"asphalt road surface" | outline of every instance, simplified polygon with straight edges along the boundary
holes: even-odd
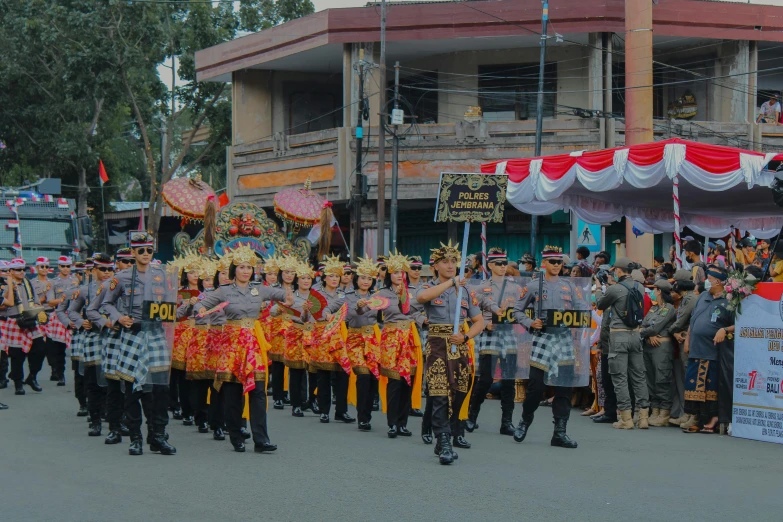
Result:
[[[420,419],[411,419],[412,438],[387,439],[383,415],[374,414],[372,433],[360,433],[354,424],[320,424],[316,415],[293,419],[289,409],[269,412],[270,435],[280,448],[275,454],[234,453],[228,441],[222,442],[173,420],[168,429],[179,454],[167,457],[148,452],[138,458],[127,455],[127,436],[121,445],[105,446],[102,438],[88,438],[86,419],[74,416],[77,409],[70,382],[64,389],[43,381],[44,393],[15,397],[12,389],[0,390],[0,400],[12,408],[0,412],[0,519],[4,521],[206,521],[225,520],[318,521],[373,520],[501,521],[522,520],[570,521],[645,520],[780,520],[782,446],[715,435],[686,435],[674,428],[622,431],[591,423],[574,409],[568,432],[580,443],[576,451],[549,447],[552,426],[549,408],[540,408],[526,442],[519,444],[498,433],[499,401],[486,401],[479,420],[480,428],[467,436],[474,448],[459,451],[459,460],[452,466],[439,465],[432,448],[419,439]]]

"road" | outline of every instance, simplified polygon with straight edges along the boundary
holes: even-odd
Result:
[[[498,434],[499,402],[487,401],[479,419],[480,428],[467,436],[474,448],[459,451],[460,458],[453,466],[439,466],[432,447],[424,445],[419,438],[420,419],[410,420],[416,437],[387,439],[383,417],[375,413],[372,433],[359,433],[355,424],[322,424],[310,412],[302,419],[291,417],[290,410],[269,412],[270,435],[280,448],[275,454],[234,453],[229,442],[218,442],[175,420],[168,428],[179,455],[167,457],[147,452],[142,457],[127,456],[127,437],[121,445],[105,446],[102,438],[88,438],[86,420],[75,416],[76,404],[70,383],[63,389],[45,381],[43,393],[16,397],[11,389],[0,390],[0,400],[12,408],[0,413],[0,517],[5,521],[95,521],[102,520],[171,521],[258,520],[287,521],[310,520],[399,520],[494,521],[527,520],[565,521],[648,520],[734,520],[779,519],[782,446],[715,435],[685,435],[675,428],[623,431],[593,424],[574,410],[568,432],[580,443],[576,451],[549,447],[552,423],[549,408],[540,408],[527,440],[522,445]]]

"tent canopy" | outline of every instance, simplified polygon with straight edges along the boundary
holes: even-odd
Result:
[[[770,163],[783,161],[783,154],[765,154],[729,147],[704,144],[675,138],[646,144],[594,151],[582,151],[559,155],[498,161],[482,165],[481,172],[489,174],[509,174],[507,200],[518,209],[529,214],[546,215],[558,210],[571,211],[586,222],[604,224],[619,220],[624,216],[630,219],[639,230],[648,233],[675,232],[673,186],[678,185],[681,224],[704,236],[717,237],[728,235],[733,227],[749,231],[757,237],[768,238],[777,235],[783,225],[783,211],[773,203],[769,188],[776,174],[766,168]]]

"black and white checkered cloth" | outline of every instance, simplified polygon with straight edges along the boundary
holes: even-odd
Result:
[[[70,353],[70,358],[74,360],[81,361],[83,360],[84,350],[84,333],[86,332],[80,331],[73,332],[71,344],[69,349]]]
[[[540,368],[547,372],[549,379],[554,378],[558,376],[559,366],[566,363],[573,362],[575,357],[574,342],[569,329],[565,329],[557,330],[553,329],[540,335],[533,335],[532,342],[530,360],[530,365]]]
[[[86,365],[94,365],[101,362],[102,356],[103,341],[99,333],[91,331],[80,332],[81,343],[82,359]]]
[[[500,355],[505,356],[508,350],[516,349],[517,345],[517,340],[513,330],[513,326],[509,325],[495,325],[494,330],[490,331],[485,330],[477,339],[476,348],[478,355],[487,354]]]
[[[105,375],[111,377],[116,377],[117,363],[122,352],[122,346],[121,331],[109,329],[103,337],[103,342],[101,354],[102,356],[102,370]]]
[[[116,367],[116,374],[125,380],[131,380],[134,384],[134,389],[139,389],[146,384],[163,384],[162,378],[168,383],[168,377],[170,369],[172,354],[171,348],[168,342],[165,329],[161,328],[152,330],[135,332],[131,330],[123,330],[121,337],[121,347]],[[157,382],[157,377],[161,377],[161,382]]]

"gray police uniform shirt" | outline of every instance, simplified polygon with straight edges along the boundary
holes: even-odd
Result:
[[[640,335],[644,339],[657,336],[667,337],[668,328],[675,319],[675,313],[673,305],[668,303],[664,303],[661,305],[655,305],[650,308],[642,323]]]
[[[68,309],[68,318],[75,328],[81,328],[85,320],[87,320],[86,313],[86,307],[90,305],[97,298],[98,290],[101,286],[98,281],[93,280],[86,284],[80,286],[72,295]]]
[[[521,292],[522,297],[514,303],[514,316],[517,322],[529,329],[535,319],[540,319],[546,324],[547,310],[586,310],[587,306],[584,302],[584,298],[579,289],[566,278],[558,276],[549,281],[545,276],[542,283],[537,279],[530,281]],[[533,312],[533,320],[526,314],[525,310],[532,306]],[[541,317],[539,317],[538,308],[539,299],[541,299]],[[539,296],[539,284],[541,288],[542,296]]]
[[[326,308],[330,314],[335,314],[342,306],[346,302],[344,293],[339,290],[332,292],[327,291],[324,287],[318,291],[327,301],[328,305]],[[322,322],[327,321],[326,314],[322,313],[320,321]]]
[[[725,297],[714,298],[708,291],[699,295],[698,301],[691,315],[688,343],[689,349],[689,358],[694,359],[717,360],[718,352],[718,345],[715,345],[713,339],[718,330],[734,325],[735,319],[735,314],[727,308],[729,304]]]
[[[50,286],[46,296],[47,301],[57,300],[59,299],[68,300],[75,290],[79,288],[80,284],[78,278],[74,275],[70,275],[66,277],[59,276],[49,281]]]
[[[629,276],[624,276],[616,283],[608,287],[606,293],[598,300],[596,305],[599,310],[604,310],[611,309],[610,329],[636,330],[631,328],[624,323],[622,318],[627,314],[626,303],[628,291],[627,286],[635,288],[644,296],[644,288]]]
[[[436,298],[424,303],[424,310],[429,320],[430,325],[437,324],[444,324],[453,325],[457,308],[457,290],[454,286],[450,286]],[[481,315],[481,311],[478,298],[475,293],[466,288],[462,289],[462,298],[460,304],[460,324],[464,320]]]
[[[20,305],[27,309],[29,308],[29,303],[31,302],[36,305],[40,305],[41,303],[35,290],[34,289],[32,284],[30,282],[30,292],[27,291],[28,286],[23,283],[17,283],[15,292],[14,293],[14,299],[15,305],[10,307],[6,311],[7,317],[12,317],[21,313],[20,309]],[[39,327],[32,330],[32,338],[34,339],[42,337],[42,333]]]
[[[84,316],[100,329],[107,327],[108,320],[108,316],[101,312],[101,307],[112,280],[110,279],[100,284],[96,290],[95,295],[90,301],[88,306],[86,307]],[[122,315],[126,315],[126,302],[120,300],[115,306],[120,310]]]
[[[424,308],[424,304],[417,302],[417,296],[421,290],[430,288],[432,286],[420,279],[416,284],[409,284],[408,290],[411,296],[410,309],[410,317],[416,322],[419,329],[426,328],[425,322],[427,318]]]
[[[505,277],[493,278],[495,277],[485,280],[481,285],[473,285],[473,289],[479,298],[480,305],[482,309],[485,322],[485,330],[492,321],[492,315],[500,312],[502,303],[507,302],[510,307],[523,297],[523,288],[514,281],[512,277]]]
[[[31,283],[36,295],[39,303],[43,306],[47,312],[51,312],[54,309],[47,304],[47,293],[50,291],[51,285],[50,281],[48,279],[42,280],[37,277],[31,281]]]
[[[383,288],[374,294],[389,300],[389,304],[386,308],[382,309],[382,316],[384,324],[410,320],[411,318],[408,314],[404,314],[401,309],[401,304],[396,291],[390,288]]]
[[[377,323],[377,312],[366,307],[357,307],[357,301],[370,299],[371,295],[369,291],[364,295],[357,290],[356,292],[346,295],[345,299],[347,304],[346,326],[349,328],[361,328],[365,326],[371,326]]]
[[[124,270],[116,274],[109,282],[108,288],[106,288],[101,307],[102,313],[106,314],[114,324],[124,315],[127,315],[133,319],[134,323],[139,323],[142,319],[142,310],[145,297],[155,292],[147,292],[145,286],[150,285],[165,284],[166,273],[163,268],[155,265],[149,265],[146,273],[136,272],[135,286],[132,281],[133,270]],[[125,301],[122,313],[118,307],[119,301]],[[163,282],[155,282],[156,276],[162,277]],[[131,289],[132,285],[134,294],[131,300]]]
[[[284,301],[287,293],[283,289],[251,284],[245,287],[240,287],[235,282],[221,287],[205,295],[204,299],[196,307],[196,313],[200,312],[202,308],[208,310],[223,302],[229,302],[223,310],[226,320],[239,320],[247,318],[257,319],[265,301]]]

